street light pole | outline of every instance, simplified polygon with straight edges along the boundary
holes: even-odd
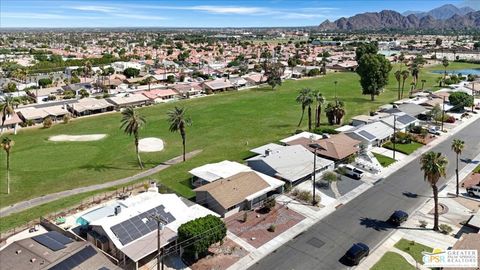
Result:
[[[161,246],[161,230],[163,230],[165,224],[167,224],[167,222],[159,215],[153,215],[148,218],[157,222],[157,238],[158,236],[157,243],[157,270],[162,270],[164,269],[163,256]]]
[[[314,153],[313,172],[313,192],[312,205],[317,205],[318,203],[316,200],[316,166],[317,150],[319,149],[323,149],[325,150],[321,145],[317,143],[313,143],[313,138],[312,136],[311,138],[312,142],[310,145],[309,143],[309,147],[314,149]]]
[[[394,113],[393,117],[394,119],[393,132],[394,130],[393,137],[393,158],[395,161],[396,145],[396,116]]]
[[[442,117],[441,121],[442,119],[441,126],[441,130],[443,133],[444,128],[444,124],[445,108],[445,96],[443,96],[442,112]]]

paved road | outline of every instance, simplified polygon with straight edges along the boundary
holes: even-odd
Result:
[[[132,176],[108,182],[101,184],[93,185],[59,192],[50,194],[40,197],[35,198],[25,201],[20,202],[16,204],[0,209],[0,217],[4,217],[10,214],[18,212],[43,204],[63,198],[81,193],[93,191],[124,184],[147,177],[163,170],[175,164],[182,162],[183,158],[182,156],[178,156],[160,164],[157,166]],[[185,154],[187,160],[193,157],[202,152],[202,150],[196,150]]]
[[[431,189],[423,180],[423,175],[420,170],[419,157],[378,184],[340,208],[277,250],[254,265],[249,269],[293,269],[298,270],[309,269],[326,269],[331,270],[348,268],[338,261],[353,242],[363,242],[373,248],[387,237],[392,230],[386,226],[384,222],[395,209],[401,209],[411,212],[426,201],[431,194]],[[480,151],[480,119],[458,132],[454,137],[464,139],[466,146],[462,158],[474,158]],[[447,169],[447,179],[453,176],[455,171],[455,156],[450,149],[452,137],[432,149],[446,154],[450,162]],[[465,166],[466,162],[460,162],[460,169]],[[446,180],[442,179],[439,186],[443,185]],[[416,193],[417,197],[411,196],[411,193]]]

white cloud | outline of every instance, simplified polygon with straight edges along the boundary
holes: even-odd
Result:
[[[322,18],[327,17],[323,14],[315,14],[307,13],[289,12],[282,12],[278,17],[282,18],[291,19],[309,19],[318,18]]]
[[[190,7],[184,7],[183,9],[188,10],[192,10],[205,11],[210,13],[219,14],[247,14],[245,15],[251,14],[268,13],[269,11],[268,9],[257,7],[253,7],[231,6],[192,6]],[[182,9],[183,8],[181,6],[180,9]]]
[[[120,17],[136,19],[147,20],[167,20],[167,18],[165,17],[152,15],[136,14],[119,13],[117,14],[112,14],[112,15]]]
[[[71,19],[75,18],[88,19],[92,19],[96,17],[82,16],[70,16],[58,14],[46,13],[42,13],[16,12],[2,12],[1,11],[0,16],[4,18],[9,18],[30,19]]]
[[[76,6],[70,7],[71,9],[83,11],[90,11],[99,12],[108,13],[115,12],[123,10],[117,7],[109,6],[100,6],[92,5],[88,5],[86,6]]]

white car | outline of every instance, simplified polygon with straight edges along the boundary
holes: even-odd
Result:
[[[476,196],[479,197],[480,197],[480,186],[477,185],[477,186],[468,187],[466,190],[468,195],[472,197]]]
[[[361,179],[363,177],[364,173],[363,171],[352,166],[347,164],[343,167],[345,170],[346,175],[356,179]]]

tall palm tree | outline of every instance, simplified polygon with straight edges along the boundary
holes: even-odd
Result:
[[[408,70],[404,70],[401,72],[402,78],[402,85],[401,94],[401,98],[403,98],[404,90],[405,82],[409,75],[409,71]]]
[[[320,92],[319,90],[314,90],[312,93],[313,96],[316,102],[315,119],[315,126],[316,128],[320,127],[321,121],[321,114],[322,108],[326,101],[326,100]]]
[[[301,124],[304,116],[305,109],[311,105],[312,101],[313,101],[311,91],[312,93],[312,90],[308,88],[305,88],[301,89],[297,97],[296,98],[296,102],[300,104],[301,104],[302,112],[300,120],[298,124],[298,126],[299,128]]]
[[[123,128],[125,133],[129,135],[129,136],[133,135],[134,137],[135,149],[137,157],[138,163],[141,169],[143,169],[143,164],[140,157],[139,152],[138,146],[139,142],[139,130],[144,126],[146,122],[145,118],[138,114],[132,106],[128,106],[122,113],[121,128]]]
[[[412,63],[411,69],[411,73],[415,87],[416,88],[418,81],[419,72],[420,72],[418,65],[415,62],[413,65]]]
[[[447,58],[445,57],[444,56],[442,60],[442,64],[444,67],[444,81],[447,75],[447,67],[449,66],[449,62]]]
[[[153,80],[153,76],[149,76],[145,78],[145,81],[148,85],[148,91],[149,91],[151,90],[150,85],[151,87],[151,83]]]
[[[398,100],[400,100],[401,99],[400,94],[400,89],[401,91],[400,85],[401,87],[401,81],[402,77],[401,70],[397,70],[394,74],[398,84]]]
[[[465,145],[464,141],[463,141],[459,139],[455,139],[452,141],[451,150],[454,151],[456,154],[456,172],[455,170],[456,176],[456,195],[458,198],[459,192],[459,173],[458,169],[459,155],[461,155]]]
[[[421,165],[421,169],[424,173],[424,178],[430,185],[432,187],[434,200],[434,222],[433,231],[439,231],[438,222],[439,215],[438,210],[438,189],[437,184],[439,179],[446,176],[446,168],[448,161],[445,156],[440,153],[429,151],[421,156],[421,160],[420,161]]]
[[[0,143],[0,145],[5,152],[6,154],[6,169],[7,177],[6,175],[7,185],[7,194],[11,193],[10,192],[10,152],[12,148],[14,145],[14,141],[12,140],[8,137],[3,137]]]
[[[187,160],[186,159],[185,157],[186,151],[186,132],[185,130],[186,126],[190,126],[192,122],[190,118],[186,116],[186,109],[182,107],[178,107],[176,105],[174,109],[167,112],[168,120],[170,124],[169,129],[172,132],[179,132],[182,138],[183,152],[183,161]]]
[[[3,101],[0,102],[0,108],[1,120],[1,124],[0,126],[3,126],[7,118],[15,113],[14,111],[15,101],[13,97],[6,95],[3,97]]]

